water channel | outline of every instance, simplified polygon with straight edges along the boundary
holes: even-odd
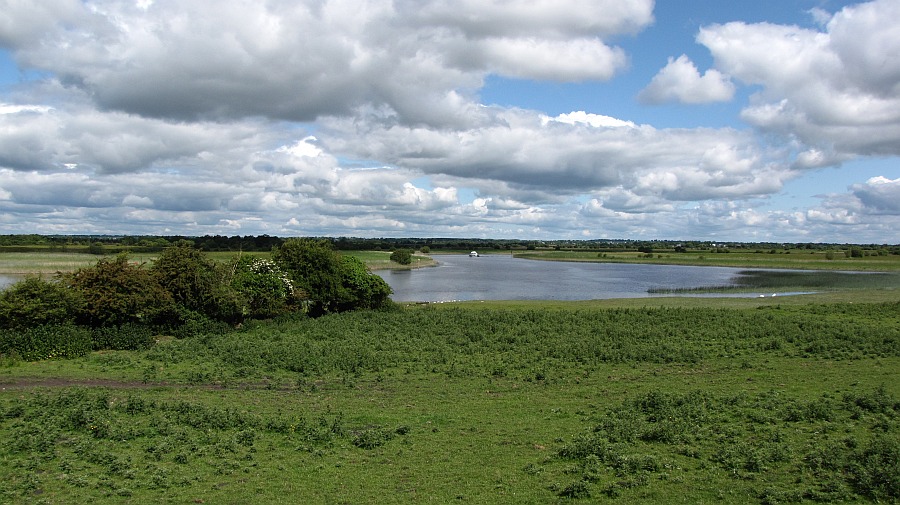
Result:
[[[648,293],[649,289],[685,289],[701,287],[734,285],[733,281],[745,268],[712,267],[636,264],[564,262],[530,260],[499,254],[474,257],[466,255],[432,255],[438,266],[411,270],[389,270],[376,272],[393,288],[392,300],[400,302],[437,302],[483,300],[580,300],[661,296]],[[0,291],[25,276],[0,274]],[[753,297],[761,293],[714,293],[701,296],[730,296]]]
[[[487,255],[476,257],[465,255],[432,255],[439,265],[422,269],[376,272],[393,288],[392,300],[400,302],[437,302],[483,300],[580,300],[661,296],[648,293],[649,289],[678,289],[733,285],[733,280],[744,268],[682,266],[666,265],[543,261],[515,258],[509,255]],[[731,296],[754,297],[761,293],[718,293],[705,296]]]

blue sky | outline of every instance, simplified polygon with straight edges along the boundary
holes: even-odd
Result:
[[[622,0],[356,0],[290,1],[50,0],[35,3],[0,1],[0,233],[69,233],[403,237],[414,236],[579,239],[611,238],[815,242],[900,243],[900,66],[899,1],[808,0],[743,2]]]

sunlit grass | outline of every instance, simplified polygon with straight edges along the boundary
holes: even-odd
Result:
[[[806,494],[825,501],[866,502],[882,489],[858,483],[850,472],[869,471],[890,479],[888,461],[862,459],[869,454],[890,454],[900,426],[900,356],[896,306],[802,304],[784,299],[753,307],[615,308],[606,303],[455,304],[442,311],[426,305],[394,312],[350,313],[320,318],[253,323],[233,333],[164,340],[148,351],[101,351],[78,359],[36,362],[6,361],[0,370],[0,501],[7,503],[398,503],[565,503],[578,494],[588,503],[617,500],[624,503],[775,503]]]
[[[14,253],[0,253],[0,273],[7,274],[52,274],[58,271],[70,271],[80,268],[94,265],[100,257],[95,255],[72,253],[40,252]],[[135,257],[136,262],[141,260]]]

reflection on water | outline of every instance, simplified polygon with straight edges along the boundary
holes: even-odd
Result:
[[[475,257],[464,255],[433,255],[438,267],[401,271],[376,271],[395,290],[392,299],[399,302],[410,301],[529,300],[578,300],[649,297],[649,290],[670,290],[696,288],[706,286],[734,286],[734,279],[743,269],[734,268],[604,263],[559,262],[522,259],[506,255],[490,255]],[[745,293],[739,296],[759,296]]]

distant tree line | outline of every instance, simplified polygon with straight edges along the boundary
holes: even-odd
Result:
[[[381,277],[370,273],[358,258],[339,254],[328,240],[286,239],[271,250],[271,260],[249,254],[237,254],[228,262],[213,261],[191,242],[181,241],[164,249],[150,265],[132,262],[126,253],[103,257],[94,265],[48,279],[31,275],[0,293],[0,355],[17,354],[26,359],[41,359],[82,354],[92,349],[133,349],[150,345],[153,335],[164,333],[182,337],[223,330],[253,319],[265,319],[288,315],[313,316],[358,309],[378,309],[391,306],[391,289]]]
[[[793,243],[775,242],[733,242],[613,239],[544,241],[538,240],[457,238],[393,238],[315,237],[311,239],[329,242],[333,249],[338,251],[371,250],[395,251],[399,249],[439,252],[482,250],[507,251],[542,250],[560,250],[598,252],[622,252],[627,251],[650,252],[716,252],[741,251],[767,253],[800,249],[815,251],[856,251],[854,255],[900,254],[900,244]],[[0,251],[22,251],[49,250],[103,254],[116,254],[122,252],[158,252],[175,244],[187,243],[198,250],[210,252],[267,252],[283,244],[288,238],[265,235],[251,236],[224,236],[220,235],[188,236],[41,235],[0,235]]]

